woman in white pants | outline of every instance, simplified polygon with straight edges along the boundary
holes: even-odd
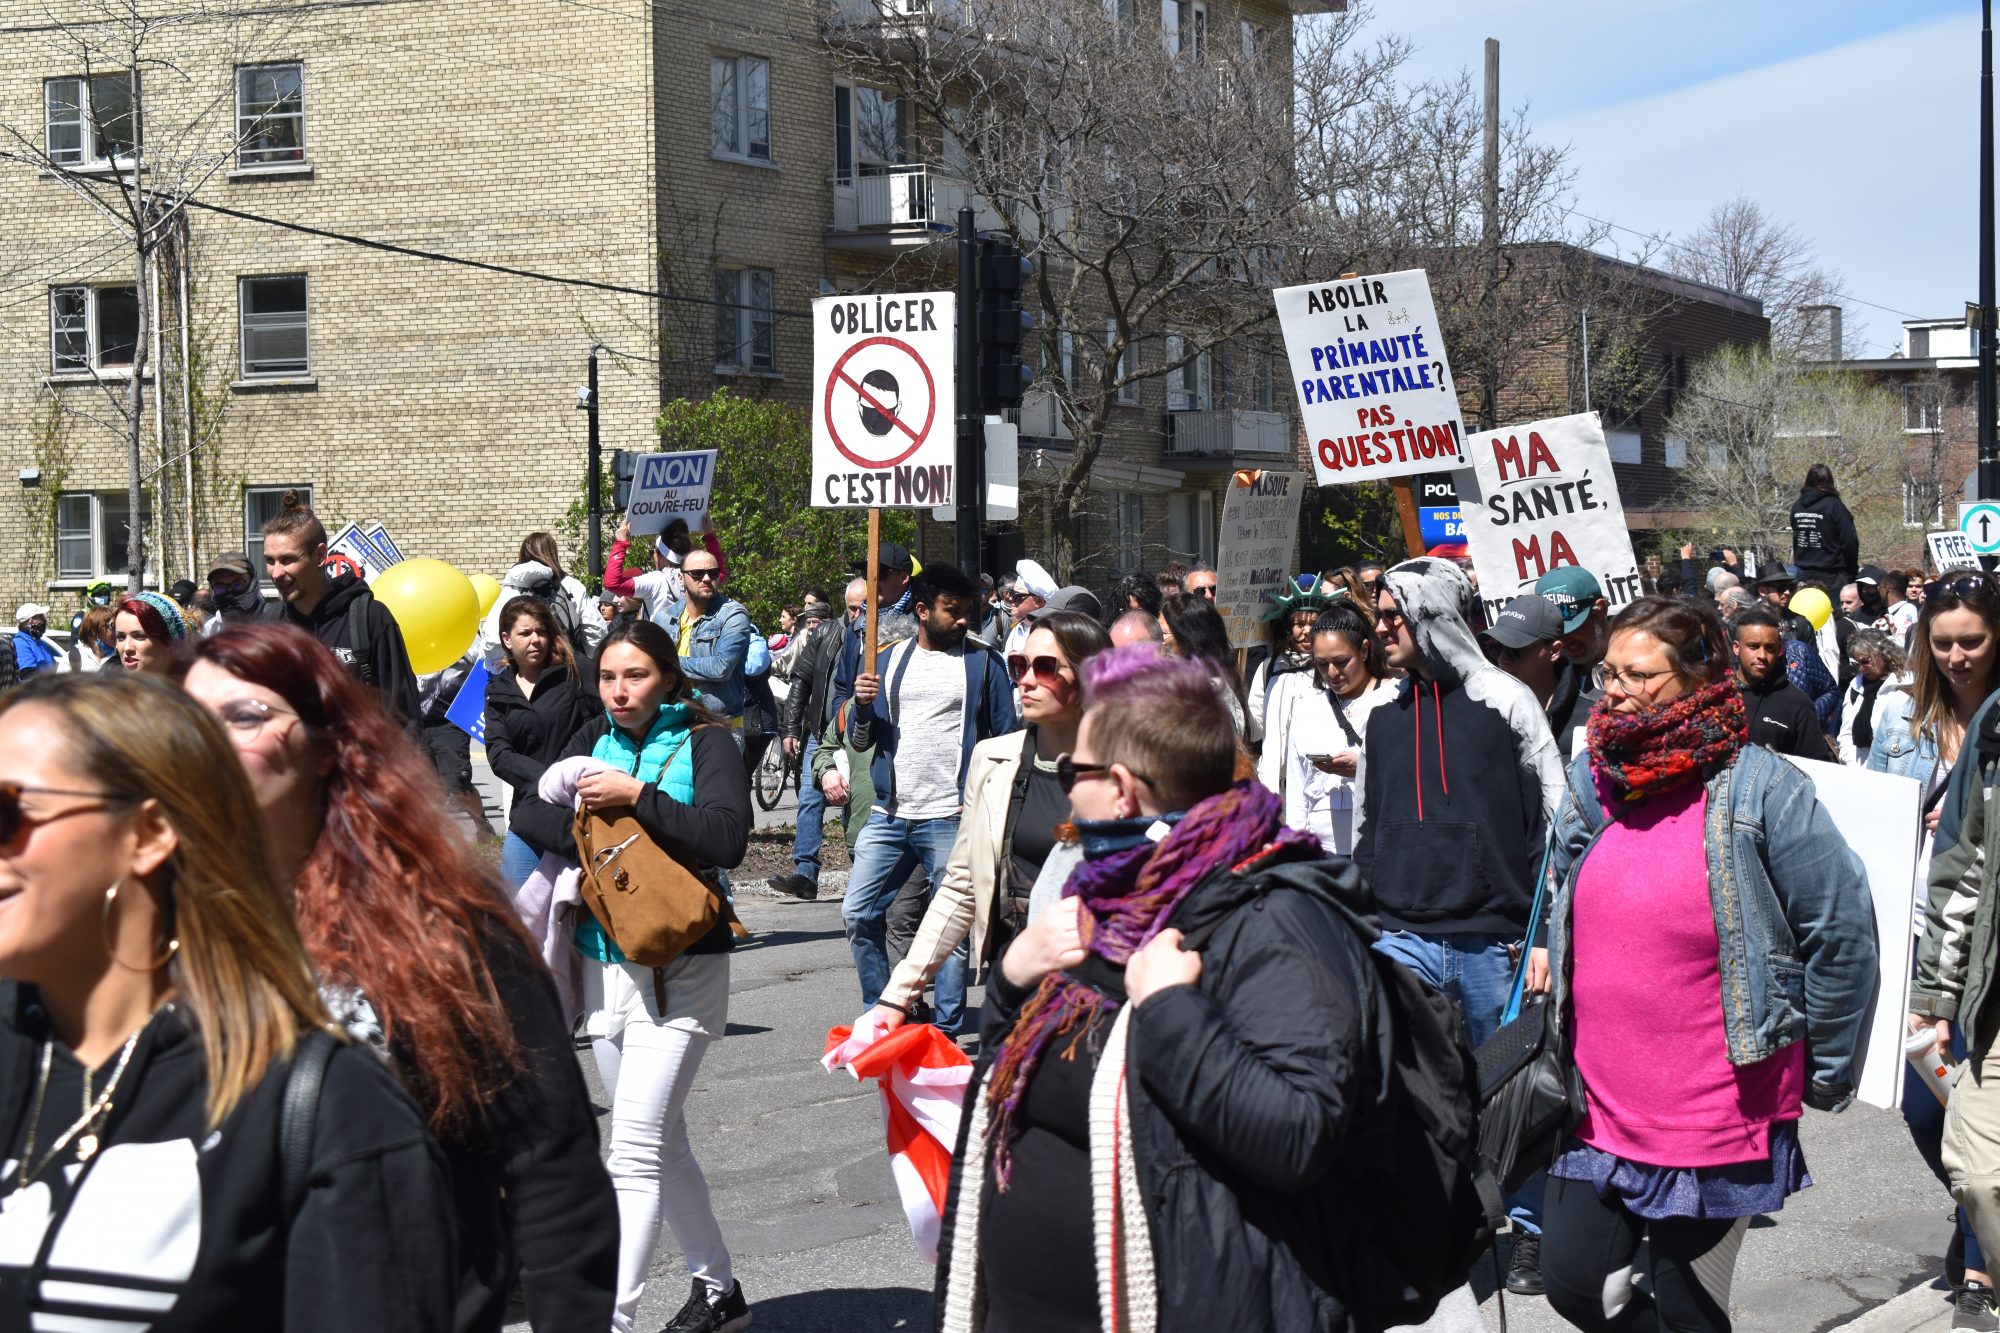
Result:
[[[663,968],[631,964],[594,918],[584,913],[576,924],[575,945],[583,955],[585,1023],[604,1085],[612,1100],[607,1165],[617,1194],[620,1228],[616,1333],[631,1333],[664,1218],[689,1265],[693,1283],[688,1301],[667,1328],[670,1333],[729,1333],[752,1320],[687,1135],[684,1104],[707,1046],[725,1033],[732,932],[722,923]],[[592,812],[630,808],[652,841],[692,868],[734,867],[744,856],[752,820],[748,778],[731,732],[702,710],[685,687],[671,634],[647,621],[612,628],[599,650],[596,671],[605,714],[581,729],[563,758],[588,756],[600,762],[576,780],[577,798]]]

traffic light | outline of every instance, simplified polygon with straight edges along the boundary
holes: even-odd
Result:
[[[1032,368],[1022,361],[1022,346],[1034,328],[1034,317],[1022,306],[1020,294],[1034,266],[1009,239],[985,238],[980,241],[977,277],[978,321],[977,387],[981,412],[996,413],[1019,405],[1034,377]]]
[[[630,494],[640,451],[619,449],[614,451],[612,456],[613,508],[621,512],[628,509]]]

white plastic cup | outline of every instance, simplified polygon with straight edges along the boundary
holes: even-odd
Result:
[[[1954,1063],[1947,1060],[1946,1053],[1937,1043],[1935,1029],[1928,1026],[1907,1034],[1905,1045],[1906,1058],[1925,1084],[1942,1104],[1948,1104],[1951,1088],[1964,1069],[1962,1062]]]

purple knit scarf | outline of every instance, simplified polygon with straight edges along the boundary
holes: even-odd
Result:
[[[1280,798],[1260,784],[1248,781],[1195,805],[1164,840],[1082,863],[1064,887],[1064,896],[1083,899],[1082,934],[1086,950],[1119,967],[1166,925],[1176,907],[1212,870],[1237,864],[1269,845],[1290,845],[1320,853],[1313,835],[1282,827]],[[1074,1060],[1077,1045],[1119,1002],[1059,971],[1047,975],[1018,1015],[995,1060],[987,1096],[994,1110],[988,1138],[996,1181],[1004,1192],[1011,1173],[1011,1145],[1018,1136],[1018,1114],[1037,1063],[1052,1042],[1068,1037],[1059,1057]]]

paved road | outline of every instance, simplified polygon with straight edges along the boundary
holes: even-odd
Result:
[[[828,1026],[851,1020],[860,1005],[834,899],[801,905],[751,886],[739,889],[739,908],[754,937],[733,955],[728,1035],[706,1057],[688,1107],[690,1130],[760,1330],[928,1330],[930,1269],[915,1257],[884,1155],[875,1091],[822,1072],[817,1062]],[[1740,1333],[1804,1333],[1831,1328],[1935,1276],[1948,1234],[1945,1196],[1918,1161],[1898,1115],[1858,1106],[1840,1117],[1808,1113],[1801,1134],[1816,1185],[1752,1230],[1743,1249],[1733,1305]],[[685,1272],[669,1238],[664,1242],[638,1326],[657,1329],[686,1299]],[[1517,1333],[1550,1333],[1565,1327],[1541,1300],[1509,1300],[1508,1326]],[[1432,1325],[1455,1330],[1499,1327],[1490,1295],[1479,1318],[1467,1299]],[[1917,1296],[1909,1307],[1925,1317],[1944,1307]],[[789,822],[789,814],[775,813],[759,822]],[[1490,1293],[1490,1273],[1474,1287]],[[1916,1316],[1894,1327],[1915,1328]]]

